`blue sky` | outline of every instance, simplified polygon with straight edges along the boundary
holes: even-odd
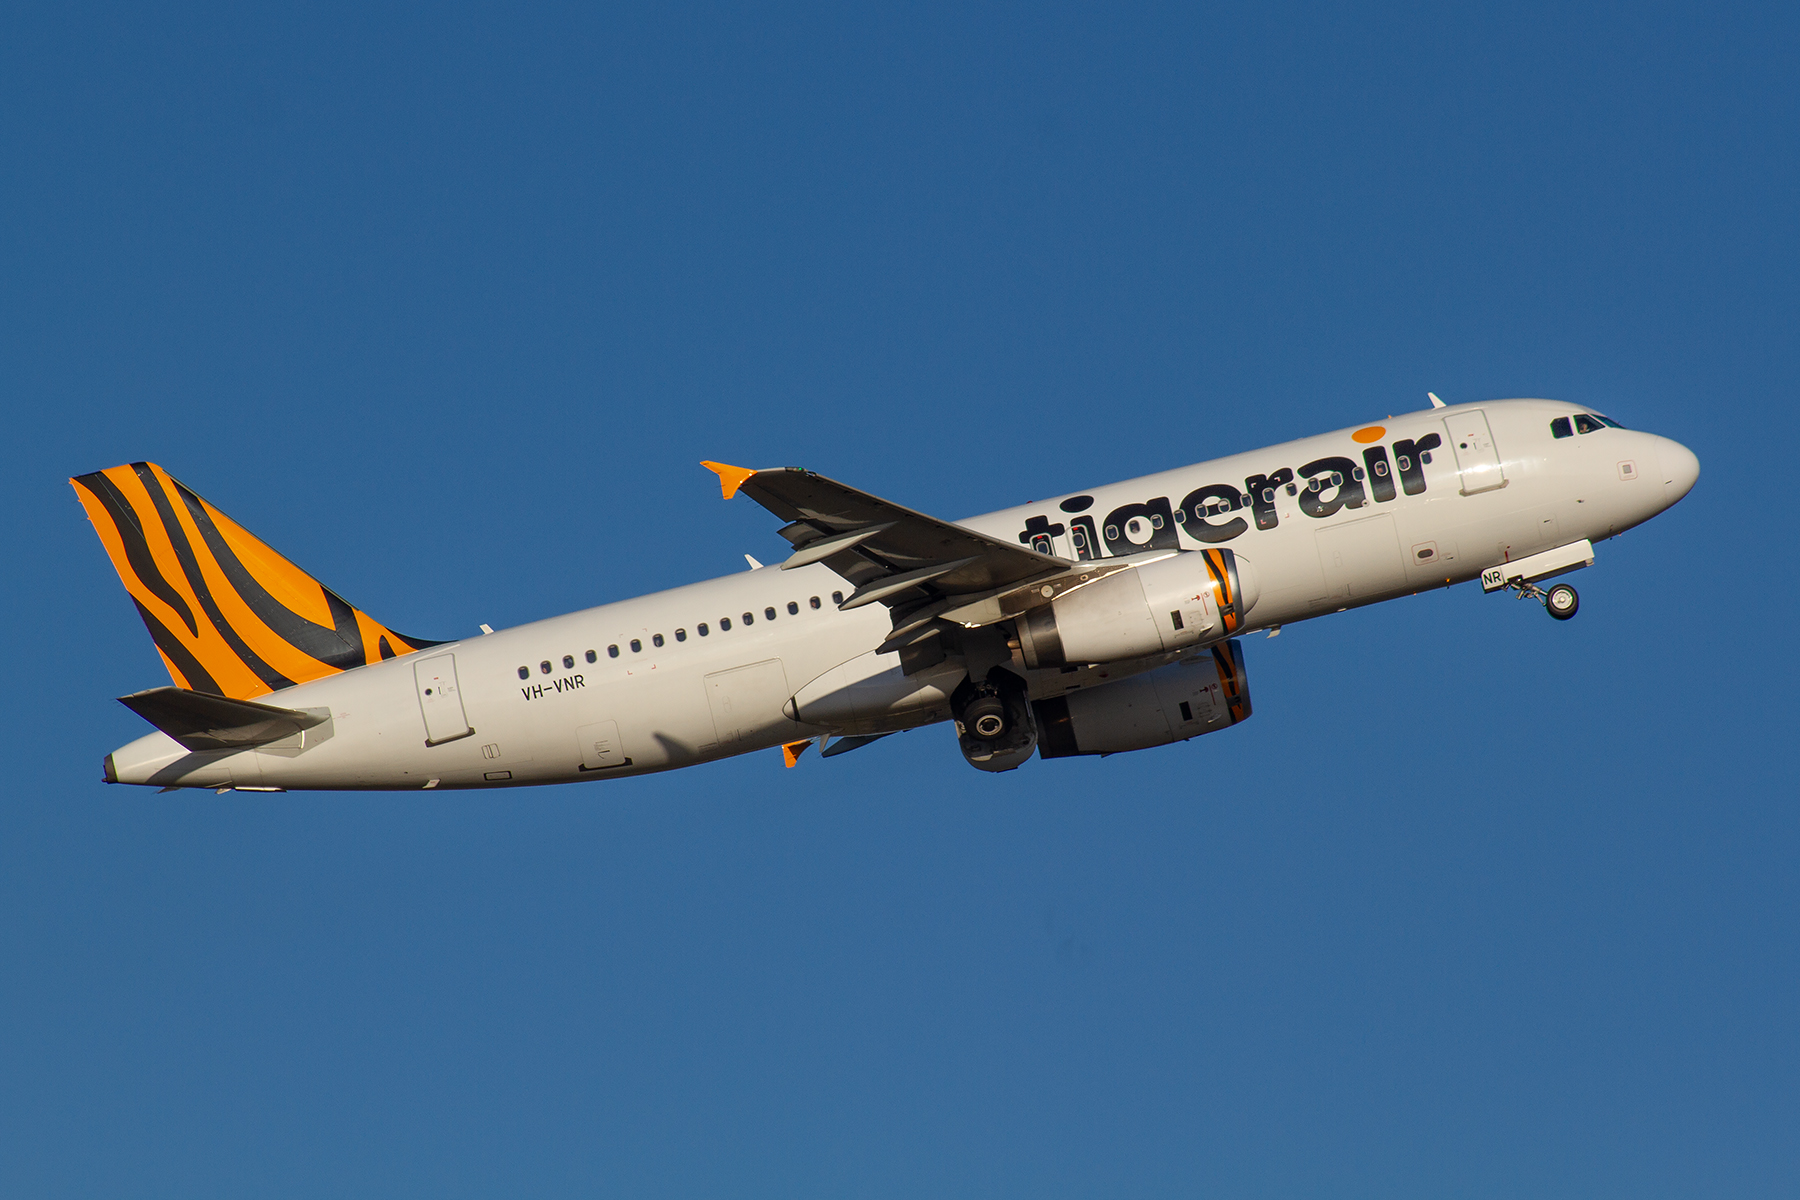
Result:
[[[38,1196],[1658,1196],[1790,1194],[1800,1183],[1793,594],[1799,99],[1791,5],[691,6],[31,6],[11,11],[0,59],[0,369],[13,467],[3,477],[7,781],[0,823],[0,1192]],[[1256,716],[1240,728],[1174,748],[979,775],[939,728],[784,772],[774,752],[642,781],[481,795],[154,795],[100,784],[99,757],[144,728],[111,698],[166,679],[65,478],[150,457],[382,621],[423,636],[456,637],[728,572],[783,546],[760,508],[724,503],[698,459],[807,466],[950,518],[1422,407],[1428,388],[1453,401],[1524,395],[1575,400],[1695,448],[1703,477],[1677,509],[1600,549],[1574,623],[1466,586],[1301,625],[1246,645]]]

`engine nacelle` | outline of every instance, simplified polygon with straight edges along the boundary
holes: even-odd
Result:
[[[1038,754],[1043,758],[1106,754],[1142,749],[1185,740],[1234,725],[1252,714],[1241,645],[1234,639],[1187,659],[1136,676],[1033,704],[1038,734]]]
[[[1178,553],[1098,580],[1017,618],[1020,647],[1026,665],[1034,669],[1142,658],[1230,637],[1243,629],[1245,617],[1257,598],[1256,582],[1248,562],[1228,548]]]

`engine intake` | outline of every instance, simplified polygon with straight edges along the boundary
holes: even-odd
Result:
[[[1228,548],[1181,552],[1088,584],[1017,618],[1020,646],[1026,665],[1035,670],[1073,664],[1112,662],[1170,652],[1229,637],[1243,630],[1245,617],[1257,598],[1257,584],[1248,562]]]
[[[1240,643],[1235,639],[1194,656],[1130,678],[1032,704],[1038,730],[1038,752],[1043,759],[1124,752],[1183,741],[1236,724],[1252,714],[1247,679]]]

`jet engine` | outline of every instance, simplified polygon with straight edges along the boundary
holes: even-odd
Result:
[[[1033,703],[1040,756],[1045,759],[1082,755],[1101,755],[1147,748],[1182,741],[1234,725],[1250,716],[1251,705],[1240,642],[1234,639],[1186,659],[1127,679]]]
[[[1228,548],[1176,553],[1093,582],[1016,618],[1020,647],[1026,665],[1034,669],[1142,658],[1226,638],[1243,630],[1245,616],[1257,598],[1256,581],[1247,561]]]

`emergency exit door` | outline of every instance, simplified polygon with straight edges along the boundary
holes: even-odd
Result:
[[[457,680],[454,655],[447,653],[424,659],[415,665],[415,682],[427,734],[426,745],[433,746],[467,737],[474,732],[467,721]]]
[[[1470,495],[1502,487],[1506,484],[1499,454],[1486,417],[1482,409],[1448,415],[1444,420],[1451,448],[1456,458],[1463,495]]]

